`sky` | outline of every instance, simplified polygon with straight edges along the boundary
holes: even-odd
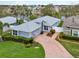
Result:
[[[79,0],[0,0],[0,5],[40,5],[38,4],[43,5],[49,4],[60,5],[70,5],[79,4]]]

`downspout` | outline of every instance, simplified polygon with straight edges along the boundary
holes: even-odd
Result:
[[[72,28],[71,30],[71,37],[72,35]]]

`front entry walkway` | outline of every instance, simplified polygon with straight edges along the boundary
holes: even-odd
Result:
[[[36,40],[34,41],[40,42],[38,43],[42,44],[43,48],[44,46],[45,53],[45,57],[48,58],[72,58],[72,55],[70,54],[69,53],[59,42],[55,40],[58,35],[58,33],[55,33],[52,38],[51,38],[45,35],[47,34],[45,33],[41,35],[40,35],[34,39]]]

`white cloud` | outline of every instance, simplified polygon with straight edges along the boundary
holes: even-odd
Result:
[[[57,5],[63,5],[61,4],[66,5],[73,4],[71,5],[76,4],[78,4],[79,2],[78,0],[29,0],[31,1],[27,0],[18,0],[20,1],[16,0],[0,0],[0,5],[13,5],[20,4],[20,5],[24,4],[29,5],[30,4],[31,5],[38,4],[36,5],[41,4],[45,4],[43,5],[47,4],[51,4],[50,3]]]

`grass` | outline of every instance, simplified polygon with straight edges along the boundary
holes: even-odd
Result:
[[[74,41],[75,40],[71,41],[73,40],[67,40],[69,39],[65,40],[67,39],[62,39],[58,41],[69,51],[72,55],[73,56],[77,58],[79,57],[79,46],[78,42]],[[75,42],[75,43],[74,44],[74,42]]]
[[[44,50],[42,46],[39,44],[36,46],[40,48],[35,48],[35,46],[29,48],[25,48],[25,45],[21,43],[10,41],[6,41],[4,42],[0,42],[0,58],[44,58],[45,56]]]
[[[58,26],[58,27],[62,27],[63,23],[63,21],[61,21]]]

